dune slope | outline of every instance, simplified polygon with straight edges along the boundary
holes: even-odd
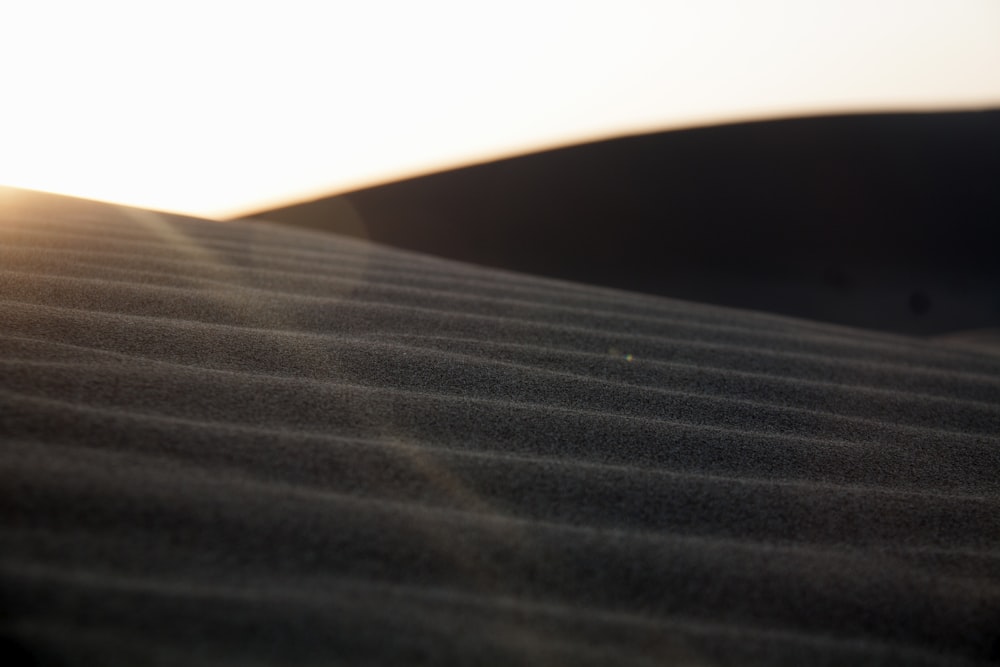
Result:
[[[246,222],[220,224],[51,196],[8,193],[0,220],[0,600],[3,649],[24,664],[634,664],[638,665],[977,664],[997,659],[1000,645],[1000,355],[996,351],[642,295],[480,268],[340,237]]]
[[[1000,110],[970,112],[877,114],[795,118],[704,127],[613,139],[435,173],[253,214],[255,218],[357,236],[398,247],[493,267],[659,295],[912,335],[946,334],[959,329],[1000,327],[1000,268],[995,249],[1000,246]]]

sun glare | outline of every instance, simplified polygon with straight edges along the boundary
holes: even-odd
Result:
[[[176,2],[12,3],[0,11],[0,58],[5,65],[0,123],[0,183],[206,216],[228,216],[300,198],[335,192],[442,168],[608,136],[740,119],[847,111],[986,107],[1000,104],[1000,4],[993,1],[809,3],[771,0],[756,2],[507,2],[490,5],[462,2]]]

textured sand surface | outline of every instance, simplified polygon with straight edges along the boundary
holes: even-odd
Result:
[[[1000,354],[988,348],[901,337],[488,270],[331,236],[244,222],[217,224],[75,200],[9,194],[0,212],[0,621],[5,651],[23,664],[344,664],[653,665],[978,664],[999,658],[1000,635]]]

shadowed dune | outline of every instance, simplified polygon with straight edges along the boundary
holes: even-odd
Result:
[[[982,112],[868,115],[803,118],[693,129],[604,141],[439,173],[255,214],[263,219],[368,238],[383,243],[470,262],[593,284],[911,334],[934,334],[963,329],[1000,326],[1000,224],[1000,110]]]
[[[4,649],[23,664],[574,664],[697,665],[984,664],[1000,656],[1000,356],[994,347],[955,340],[921,339],[571,283],[469,265],[356,240],[251,221],[216,223],[66,198],[3,190],[0,217],[0,620]]]

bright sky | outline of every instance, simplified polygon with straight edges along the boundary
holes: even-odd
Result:
[[[610,136],[744,119],[846,111],[1000,107],[1000,0],[841,0],[826,3],[797,0],[564,1],[294,1],[32,1],[0,4],[0,183],[168,210],[221,217],[459,165]]]

